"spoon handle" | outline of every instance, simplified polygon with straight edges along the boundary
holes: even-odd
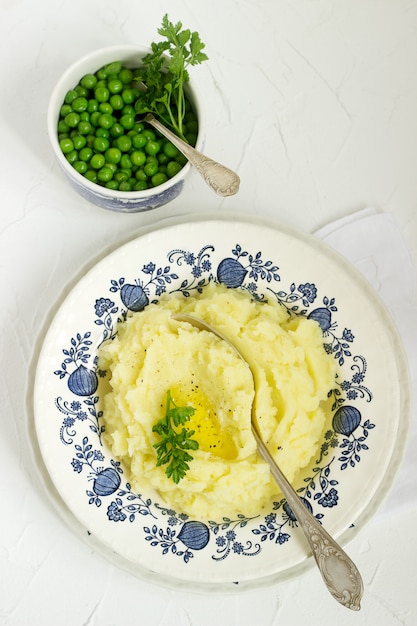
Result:
[[[270,465],[272,474],[303,530],[314,556],[319,570],[328,589],[335,599],[344,606],[353,610],[359,610],[363,591],[363,584],[361,576],[356,566],[340,546],[325,530],[315,517],[309,512],[284,475],[281,471],[258,434],[253,427],[253,434],[256,440],[261,457]]]
[[[181,139],[166,127],[150,113],[145,116],[145,121],[150,124],[176,146],[201,175],[207,184],[219,195],[224,197],[236,194],[239,188],[240,182],[240,178],[235,172],[204,155]]]

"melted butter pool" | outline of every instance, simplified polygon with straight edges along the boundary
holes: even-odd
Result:
[[[194,413],[186,424],[187,429],[196,431],[192,438],[198,441],[200,450],[210,453],[215,456],[228,460],[236,459],[238,452],[236,446],[229,431],[221,428],[216,410],[204,393],[203,393],[195,386],[188,389],[176,389],[172,391],[172,398],[177,406],[191,406],[195,409]]]

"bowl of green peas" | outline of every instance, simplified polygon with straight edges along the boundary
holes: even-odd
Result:
[[[143,120],[153,98],[154,112],[166,126],[173,120],[180,119],[180,127],[170,126],[176,133],[201,151],[203,143],[203,116],[201,106],[191,80],[184,85],[182,101],[172,100],[167,114],[167,106],[156,100],[167,91],[164,64],[151,58],[145,72],[143,61],[153,56],[149,48],[132,45],[120,45],[99,49],[85,56],[70,66],[59,79],[51,95],[48,111],[48,134],[57,160],[72,187],[87,200],[104,209],[128,213],[155,209],[175,199],[181,192],[191,166],[175,146]],[[166,84],[148,87],[144,79],[151,81],[158,71]]]

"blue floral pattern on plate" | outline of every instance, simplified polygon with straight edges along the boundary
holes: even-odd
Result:
[[[306,507],[321,521],[327,510],[339,504],[338,481],[332,474],[332,468],[337,464],[342,471],[352,470],[368,450],[368,437],[375,425],[368,420],[363,421],[359,404],[372,401],[372,393],[364,384],[367,366],[365,356],[352,353],[355,337],[352,329],[338,327],[336,299],[327,294],[318,302],[318,287],[314,282],[290,283],[287,288],[282,286],[278,265],[265,257],[261,251],[249,251],[237,242],[228,255],[217,262],[211,258],[216,246],[209,243],[198,250],[172,249],[166,254],[167,264],[162,266],[152,261],[145,263],[137,277],[117,277],[110,279],[108,291],[91,303],[96,316],[94,323],[102,329],[99,344],[116,336],[118,324],[123,323],[128,313],[141,311],[151,302],[157,302],[161,294],[179,292],[188,297],[213,281],[248,291],[257,300],[274,299],[292,315],[302,315],[315,320],[322,328],[324,349],[342,365],[350,361],[351,379],[337,380],[329,395],[334,399],[332,428],[325,433],[319,456],[310,475],[304,478],[304,486],[297,489]],[[90,331],[82,329],[62,349],[62,362],[54,372],[63,382],[62,396],[55,397],[56,408],[64,415],[59,432],[61,444],[74,447],[74,457],[71,462],[73,470],[92,484],[84,490],[90,506],[100,507],[105,504],[103,512],[111,523],[140,523],[145,540],[164,555],[177,556],[186,564],[201,550],[209,548],[213,561],[221,562],[231,554],[242,556],[256,556],[261,553],[266,541],[281,545],[289,541],[298,521],[285,500],[273,503],[272,510],[262,517],[248,518],[241,513],[234,519],[225,518],[220,521],[189,520],[187,516],[163,507],[160,503],[132,492],[129,482],[122,484],[123,470],[119,462],[106,458],[101,437],[104,429],[97,391],[100,378],[107,374],[99,370]],[[241,537],[241,532],[250,522],[253,540]],[[187,265],[187,278],[180,278],[177,267]],[[144,517],[151,521],[142,526]],[[85,434],[85,425],[90,430],[89,435]],[[71,397],[63,399],[68,391]]]
[[[333,533],[349,539],[374,512],[390,486],[405,446],[408,395],[400,380],[406,377],[406,365],[399,349],[396,331],[377,297],[346,262],[316,240],[255,218],[199,216],[178,218],[125,244],[93,267],[71,291],[59,309],[45,337],[37,369],[35,384],[35,423],[41,454],[62,502],[105,551],[108,558],[131,569],[141,578],[156,580],[174,588],[217,589],[253,588],[269,581],[274,584],[303,569],[309,561],[293,511],[282,498],[251,518],[243,512],[219,519],[197,520],[170,508],[153,490],[133,491],[127,473],[105,444],[101,398],[108,384],[106,372],[100,370],[97,355],[100,344],[114,337],[130,312],[139,311],[166,294],[187,298],[202,291],[207,284],[215,282],[246,291],[254,300],[274,300],[291,315],[314,318],[322,329],[324,349],[337,361],[339,374],[328,396],[329,417],[316,457],[304,471],[296,487],[306,507]]]

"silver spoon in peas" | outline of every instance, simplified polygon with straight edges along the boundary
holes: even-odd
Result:
[[[224,197],[234,195],[239,191],[240,179],[238,175],[230,169],[223,165],[204,155],[179,137],[166,127],[152,114],[148,113],[145,117],[144,120],[155,128],[173,144],[188,160],[193,165],[203,178],[208,185],[219,195]]]
[[[363,584],[361,576],[355,564],[336,541],[331,537],[319,522],[304,505],[292,486],[280,469],[264,443],[257,428],[255,410],[253,401],[251,409],[252,432],[257,444],[259,454],[269,465],[272,474],[293,512],[307,540],[325,584],[333,597],[341,604],[347,608],[358,611],[363,593]],[[173,315],[174,319],[181,322],[187,322],[198,329],[212,333],[219,338],[227,343],[247,365],[252,375],[255,390],[255,378],[251,367],[238,349],[227,337],[204,321],[191,315],[182,313]]]

